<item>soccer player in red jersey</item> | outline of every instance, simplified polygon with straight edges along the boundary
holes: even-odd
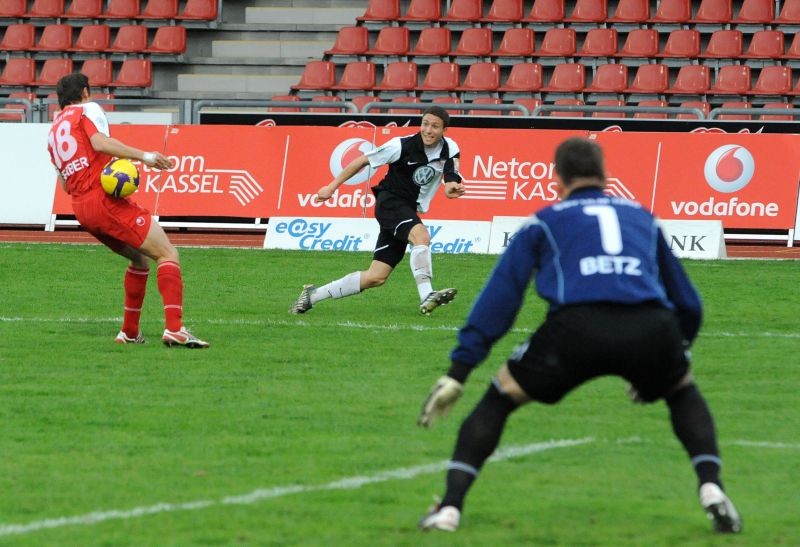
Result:
[[[57,94],[61,111],[56,115],[48,136],[48,150],[57,172],[60,185],[71,196],[73,209],[81,226],[114,252],[130,260],[124,279],[125,300],[122,329],[114,340],[118,343],[144,343],[139,324],[151,259],[157,263],[157,284],[164,304],[165,326],[162,341],[168,346],[178,345],[190,348],[208,348],[209,344],[195,336],[182,325],[183,286],[178,251],[171,243],[163,229],[147,210],[127,198],[114,198],[105,192],[100,183],[100,174],[106,163],[114,157],[138,160],[150,167],[169,170],[174,163],[160,152],[145,152],[110,137],[108,122],[102,107],[91,101],[88,78],[78,72],[61,78],[57,84]]]

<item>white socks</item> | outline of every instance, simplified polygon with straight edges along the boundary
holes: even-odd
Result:
[[[331,282],[318,288],[312,293],[310,298],[313,306],[320,301],[330,298],[336,299],[354,295],[361,292],[360,285],[361,272],[353,272],[340,279]]]
[[[410,255],[410,265],[414,279],[415,279],[421,302],[432,290],[432,267],[430,247],[426,245],[416,245],[412,247]]]

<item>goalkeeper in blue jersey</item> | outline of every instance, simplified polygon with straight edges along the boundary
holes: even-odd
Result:
[[[459,332],[449,371],[436,382],[422,409],[419,424],[425,427],[451,409],[460,396],[469,372],[484,360],[495,342],[511,328],[532,279],[539,295],[550,304],[546,319],[524,344],[519,345],[496,375],[482,399],[463,422],[447,472],[445,496],[420,522],[421,529],[457,530],[466,494],[486,460],[496,448],[509,415],[530,400],[553,405],[578,386],[601,375],[616,375],[629,381],[632,400],[645,403],[663,399],[669,408],[673,430],[688,453],[698,478],[700,503],[718,532],[741,532],[742,521],[720,482],[720,458],[712,416],[690,373],[688,349],[698,334],[702,316],[702,302],[678,260],[674,257],[654,217],[636,202],[605,195],[604,163],[601,148],[591,140],[572,137],[556,149],[555,168],[562,201],[532,215],[512,239]]]

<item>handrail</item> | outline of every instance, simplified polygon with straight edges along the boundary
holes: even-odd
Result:
[[[432,103],[438,106],[447,109],[454,109],[463,111],[472,110],[503,111],[518,111],[522,112],[523,116],[530,116],[530,112],[524,105],[514,104],[490,104],[480,103],[476,104],[472,103]],[[370,109],[385,110],[394,109],[419,110],[423,110],[428,107],[431,103],[411,103],[380,101],[366,103],[362,107],[362,112],[367,113]]]
[[[779,115],[800,116],[800,108],[790,108],[786,109],[780,108],[766,108],[762,107],[756,108],[739,108],[717,107],[709,111],[709,119],[718,119],[719,115],[732,114],[744,114],[752,116]],[[769,120],[772,121],[790,121],[795,122],[794,118],[793,120]]]
[[[601,106],[579,105],[540,105],[535,108],[533,114],[534,117],[544,112],[550,112],[554,111],[563,112],[579,112],[592,113],[596,112],[605,113],[603,112],[613,113],[622,112],[628,114],[642,113],[693,114],[700,120],[707,118],[700,108],[678,107],[638,106]]]
[[[3,108],[0,113],[6,113],[10,114],[15,113],[21,113],[20,121],[24,121],[30,124],[33,120],[33,112],[35,108],[34,104],[27,99],[21,98],[16,99],[4,98],[0,98],[0,105],[5,105],[10,104],[14,105],[18,104],[22,105],[18,108]]]
[[[189,123],[193,123],[191,117],[191,99],[167,99],[125,98],[103,99],[91,99],[99,104],[112,104],[116,106],[146,106],[151,107],[168,106],[177,107],[178,119],[176,123],[180,124]],[[48,108],[50,104],[57,104],[58,100],[54,98],[42,98],[37,100],[34,109],[36,112],[36,122],[43,123],[48,121]]]
[[[274,107],[313,108],[337,108],[350,112],[357,113],[358,109],[354,103],[342,101],[329,102],[323,101],[281,101],[259,100],[219,100],[208,99],[204,100],[194,101],[191,117],[192,123],[198,123],[200,110],[205,107]]]

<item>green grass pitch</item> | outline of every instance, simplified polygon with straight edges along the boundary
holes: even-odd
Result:
[[[693,261],[686,264],[704,299],[707,319],[694,349],[693,370],[715,416],[724,463],[723,480],[744,518],[744,533],[734,537],[716,537],[697,502],[695,479],[687,458],[672,434],[664,404],[639,407],[627,402],[622,381],[608,377],[586,385],[555,407],[528,405],[510,418],[497,460],[486,465],[467,502],[457,535],[418,532],[416,522],[443,487],[443,463],[449,458],[460,422],[479,398],[504,357],[541,319],[545,308],[531,291],[515,326],[471,378],[453,414],[430,430],[416,428],[415,419],[430,386],[446,369],[456,333],[497,258],[487,255],[434,256],[434,286],[458,286],[460,297],[428,318],[418,314],[416,293],[406,260],[385,287],[348,299],[324,302],[303,317],[287,313],[303,283],[321,284],[368,265],[369,254],[183,248],[185,323],[213,346],[207,352],[164,347],[158,339],[163,328],[160,300],[152,272],[142,322],[145,346],[119,346],[112,342],[121,322],[123,260],[99,245],[0,245],[0,545],[324,545],[329,546],[420,545],[799,545],[800,389],[800,261]]]

